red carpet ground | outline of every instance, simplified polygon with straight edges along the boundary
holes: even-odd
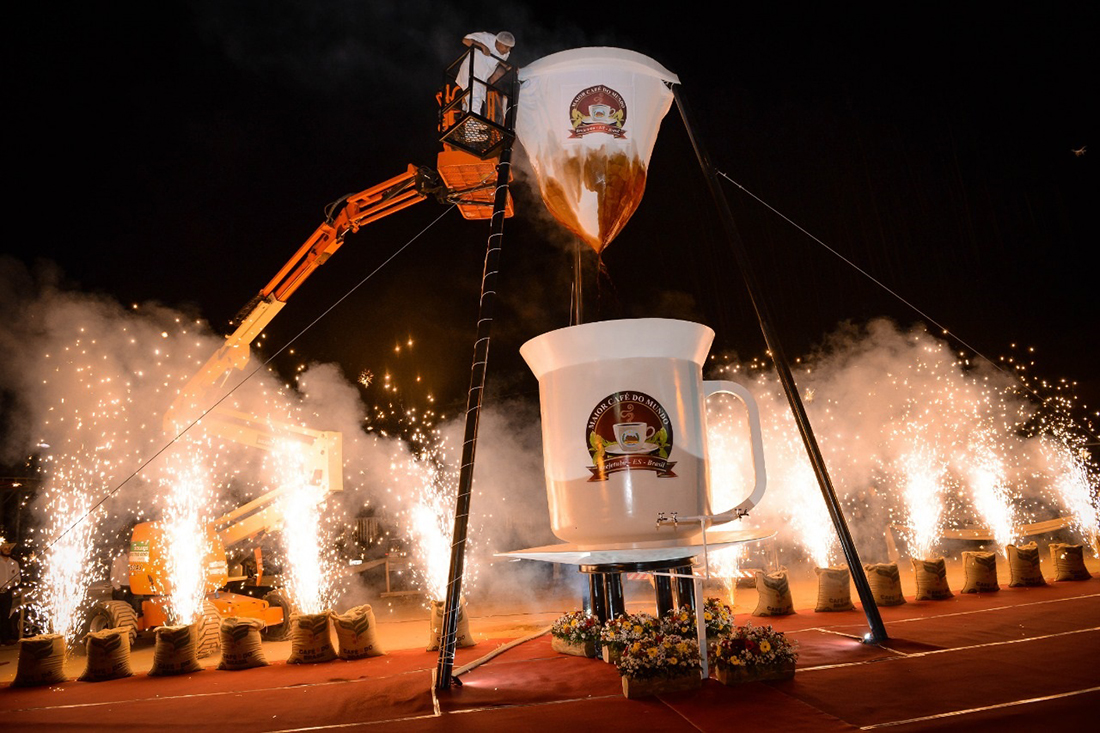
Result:
[[[0,727],[4,730],[196,730],[228,726],[237,731],[377,729],[379,723],[394,731],[576,730],[627,731],[831,731],[889,727],[902,731],[943,730],[1021,730],[1055,727],[1071,729],[1092,725],[1100,698],[1100,583],[1096,580],[957,597],[947,601],[911,603],[881,610],[891,639],[880,647],[858,643],[866,625],[860,611],[825,614],[806,612],[770,620],[739,616],[738,622],[769,623],[800,641],[798,672],[793,680],[726,687],[711,679],[699,690],[637,701],[623,699],[617,671],[603,662],[555,654],[545,636],[513,648],[462,676],[463,686],[434,697],[430,689],[436,654],[411,649],[357,662],[273,666],[237,672],[213,670],[175,678],[135,677],[103,683],[68,682],[51,688],[0,689]],[[456,667],[490,652],[497,644],[487,642],[459,651]]]

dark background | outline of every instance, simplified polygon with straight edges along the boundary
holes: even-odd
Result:
[[[519,41],[511,60],[522,65],[552,52],[587,45],[619,46],[649,55],[676,73],[716,166],[885,283],[979,352],[993,358],[1034,346],[1035,372],[1080,381],[1079,393],[1095,409],[1098,308],[1091,249],[1097,244],[1095,151],[1071,152],[1094,142],[1096,5],[1072,2],[1048,7],[850,5],[728,4],[723,19],[695,6],[668,6],[655,16],[630,5],[317,1],[169,2],[124,9],[115,4],[40,5],[7,22],[9,185],[4,251],[35,269],[44,261],[59,264],[73,288],[108,294],[124,303],[154,300],[200,315],[220,331],[322,220],[325,204],[435,158],[436,88],[467,31],[510,29]],[[279,366],[287,375],[302,360],[336,361],[353,381],[361,370],[394,374],[414,403],[431,391],[446,410],[465,402],[487,225],[450,214],[305,334]],[[702,320],[717,329],[716,350],[758,357],[764,346],[683,125],[673,108],[657,141],[646,196],[633,220],[604,253],[605,276],[597,278],[594,257],[587,257],[586,320],[626,316],[669,316]],[[839,323],[888,316],[907,326],[921,317],[729,183],[724,188],[791,357],[808,354]],[[517,216],[508,222],[490,369],[490,399],[535,398],[536,386],[517,354],[522,341],[568,322],[571,244],[545,224],[538,200],[517,186]],[[430,201],[363,229],[302,288],[269,330],[268,344],[282,345],[444,210]],[[369,405],[380,400],[377,382],[362,394]]]

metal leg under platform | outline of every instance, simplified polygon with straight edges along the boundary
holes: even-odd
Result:
[[[589,590],[589,601],[591,607],[587,611],[598,618],[602,624],[607,622],[608,618],[605,588],[605,574],[596,572],[588,574]]]
[[[693,609],[695,608],[695,581],[690,577],[677,577],[676,584],[677,607],[687,607]],[[692,567],[689,563],[672,569],[675,574],[683,576],[691,576],[693,573]]]
[[[591,607],[590,612],[603,622],[626,612],[622,572],[651,572],[690,575],[693,569],[689,559],[679,559],[649,562],[579,565],[579,571],[588,575]],[[695,602],[694,582],[688,578],[673,579],[667,575],[653,575],[655,589],[656,615],[662,615],[679,604],[694,608]]]

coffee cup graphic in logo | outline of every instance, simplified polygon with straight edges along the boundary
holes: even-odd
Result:
[[[589,117],[594,121],[598,121],[602,122],[607,120],[611,117],[612,109],[610,105],[604,104],[591,104],[589,107]]]
[[[627,453],[656,450],[657,445],[646,442],[655,436],[656,430],[654,426],[639,422],[625,422],[612,425],[614,434],[620,450]]]

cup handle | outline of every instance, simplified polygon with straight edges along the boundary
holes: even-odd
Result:
[[[653,425],[649,425],[646,430],[645,441],[649,441],[656,433],[656,429]]]
[[[758,405],[748,389],[739,383],[723,380],[703,381],[705,399],[717,393],[729,394],[740,400],[747,407],[755,482],[752,492],[747,498],[734,508],[711,517],[711,524],[720,524],[744,516],[759,503],[765,492],[766,486],[766,473],[760,421]]]

